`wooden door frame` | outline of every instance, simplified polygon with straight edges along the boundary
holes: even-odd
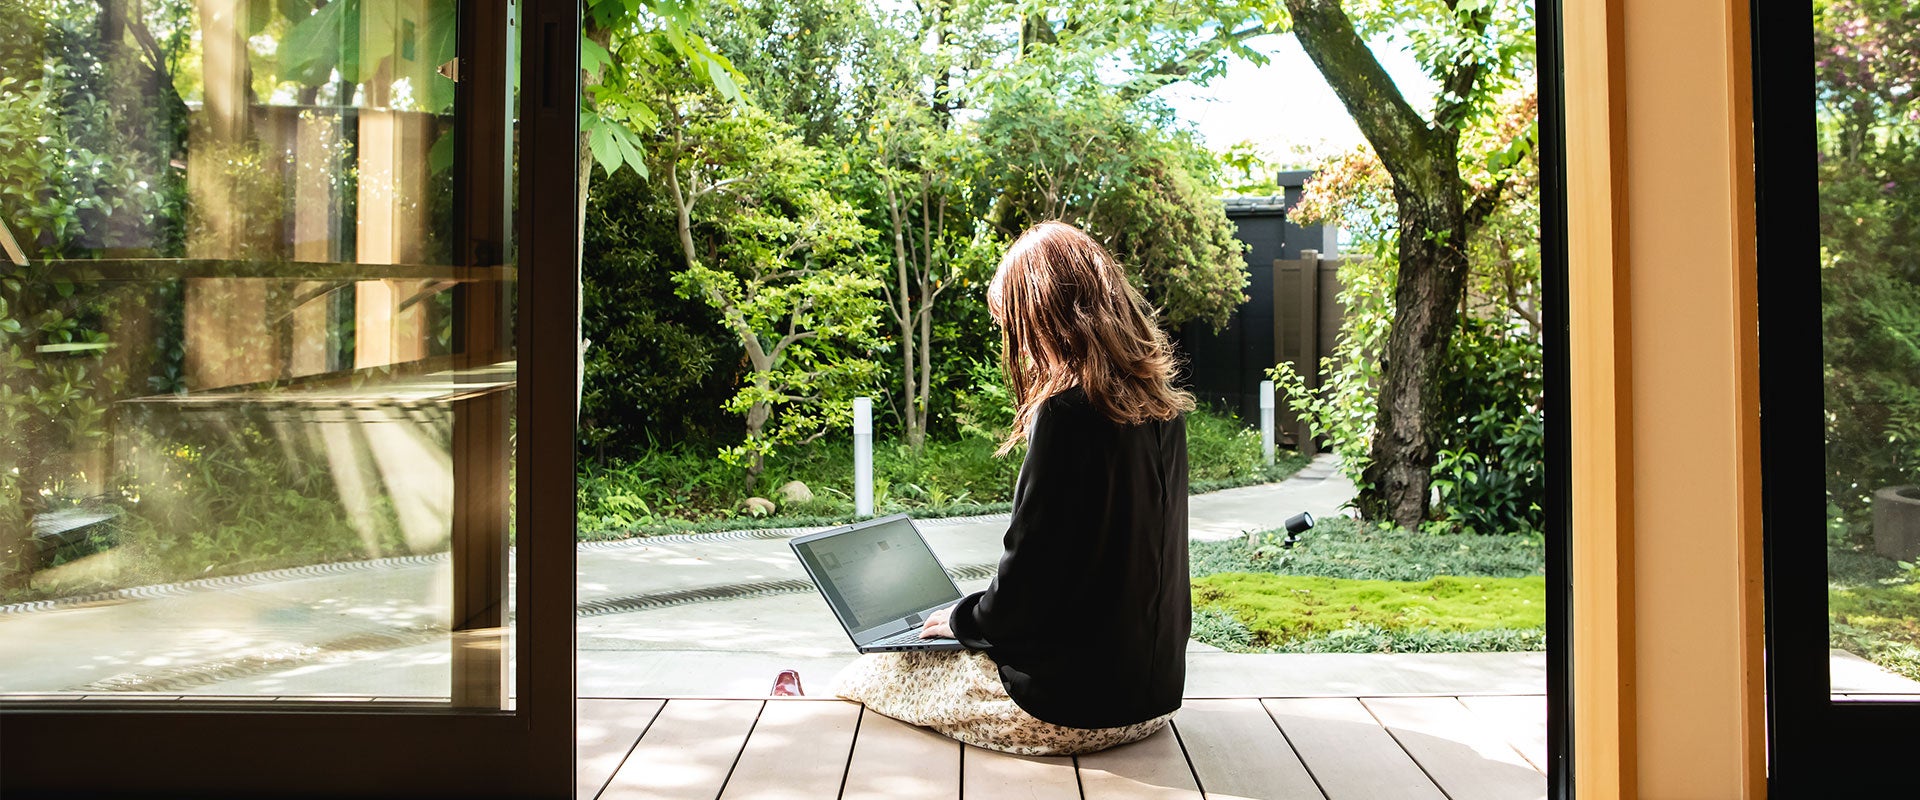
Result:
[[[1579,623],[1571,628],[1572,738],[1567,744],[1580,794],[1606,798],[1686,796],[1760,797],[1766,794],[1760,389],[1755,279],[1751,0],[1675,4],[1652,0],[1570,0],[1564,4],[1565,180],[1568,287],[1567,424],[1569,498],[1572,604]]]

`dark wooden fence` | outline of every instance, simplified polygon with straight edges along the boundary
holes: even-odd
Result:
[[[1223,330],[1215,331],[1204,322],[1187,323],[1174,333],[1185,364],[1182,379],[1204,405],[1236,414],[1251,426],[1259,420],[1258,386],[1270,368],[1279,363],[1290,363],[1314,385],[1324,378],[1317,365],[1332,353],[1343,314],[1337,298],[1340,289],[1334,230],[1317,226],[1301,226],[1286,220],[1286,209],[1296,202],[1308,172],[1282,173],[1283,195],[1260,198],[1231,198],[1226,201],[1228,215],[1237,225],[1237,236],[1249,246],[1247,298]],[[1302,442],[1302,428],[1283,397],[1276,403],[1276,434],[1281,445],[1314,452],[1314,442]]]

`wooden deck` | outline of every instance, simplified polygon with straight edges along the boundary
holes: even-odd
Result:
[[[1015,757],[960,744],[839,700],[582,699],[579,703],[578,798],[634,798],[903,800],[909,798],[1217,798],[1406,798],[1412,800],[1533,800],[1546,797],[1546,703],[1542,696],[1189,699],[1170,727],[1141,742],[1078,758]]]

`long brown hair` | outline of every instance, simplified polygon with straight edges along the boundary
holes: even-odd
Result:
[[[1155,320],[1156,313],[1129,282],[1120,266],[1101,244],[1071,224],[1051,220],[1034,225],[1019,237],[1002,258],[988,292],[988,309],[1003,331],[1002,362],[1012,390],[1016,412],[1012,430],[999,449],[1004,454],[1023,441],[1043,401],[1078,384],[1096,408],[1116,424],[1131,425],[1172,418],[1195,407],[1192,395],[1171,385],[1176,363],[1170,342]]]

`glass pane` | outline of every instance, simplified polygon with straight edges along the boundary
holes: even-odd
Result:
[[[508,124],[454,111],[455,0],[263,2],[244,0],[33,0],[0,6],[0,408],[0,694],[405,699],[499,708],[507,694],[508,485],[514,381],[511,267],[462,263],[461,236],[486,236],[467,209],[502,206],[504,176],[462,176],[454,144],[463,127]]]
[[[1920,208],[1920,103],[1914,92],[1920,73],[1920,43],[1913,32],[1920,26],[1920,5],[1870,0],[1820,0],[1815,3],[1816,69],[1825,394],[1832,692],[1836,699],[1920,699],[1920,629],[1920,294],[1920,230],[1915,229],[1915,211]]]

